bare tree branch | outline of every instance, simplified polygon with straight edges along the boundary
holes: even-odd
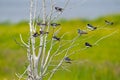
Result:
[[[21,34],[20,35],[20,39],[24,46],[25,45],[27,47],[29,46],[24,42]]]
[[[94,44],[95,45],[102,40],[106,38],[111,36],[117,32],[119,31],[115,31],[110,34],[105,36],[104,36],[97,40]]]

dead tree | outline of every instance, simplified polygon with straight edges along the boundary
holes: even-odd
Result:
[[[75,43],[78,38],[82,35],[87,35],[89,32],[78,29],[78,35],[74,38],[72,40],[65,42],[67,43],[62,43],[62,41],[63,37],[68,33],[65,33],[60,37],[57,36],[58,32],[60,31],[61,27],[56,30],[54,29],[58,26],[60,26],[60,24],[58,23],[53,23],[53,21],[61,15],[64,11],[66,7],[69,2],[69,0],[66,0],[65,5],[61,7],[62,6],[57,6],[55,2],[52,0],[50,0],[50,4],[49,8],[50,12],[47,13],[46,9],[47,5],[47,0],[41,0],[42,4],[41,8],[38,7],[38,0],[30,0],[30,11],[29,28],[29,36],[27,44],[23,39],[21,34],[20,37],[21,41],[25,48],[26,48],[27,52],[28,65],[25,71],[20,75],[16,74],[19,78],[19,80],[25,77],[24,76],[27,72],[27,77],[24,78],[27,80],[44,80],[44,77],[47,76],[48,78],[48,80],[51,80],[52,77],[59,68],[61,68],[65,70],[70,71],[62,65],[64,61],[66,63],[71,63],[72,60],[68,57],[78,52],[79,51],[84,50],[95,45],[100,41],[103,39],[108,37],[115,33],[116,32],[112,32],[111,34],[104,36],[99,39],[93,44],[91,45],[90,43],[86,42],[85,45],[86,47],[82,49],[74,51],[70,53],[69,52],[70,49],[74,47],[79,45],[79,43]],[[59,61],[55,63],[52,63],[55,57],[60,56],[58,55],[62,55]],[[88,24],[89,29],[96,30],[97,30],[97,27],[89,26]],[[36,14],[38,9],[39,10],[41,11],[42,18],[39,17],[41,15]],[[61,50],[62,47],[66,46],[67,44],[68,45],[66,48]],[[55,52],[54,50],[53,52],[53,48],[57,45]],[[50,70],[49,69],[50,66],[53,66]],[[52,15],[55,13],[56,13],[56,15]],[[51,32],[51,28],[53,29]],[[40,18],[40,20],[38,19]]]

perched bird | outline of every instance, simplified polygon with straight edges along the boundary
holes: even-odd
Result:
[[[60,26],[60,24],[55,23],[51,23],[51,26],[55,27],[54,28],[58,26]]]
[[[47,26],[47,23],[39,23],[41,22],[37,23],[38,26]]]
[[[91,30],[94,30],[98,28],[91,25],[92,24],[87,24],[87,28]]]
[[[54,41],[55,40],[60,41],[60,38],[59,38],[55,36],[53,36]]]
[[[78,30],[78,34],[82,35],[83,34],[87,34],[87,32],[83,30],[77,29]]]
[[[66,63],[70,63],[70,65],[72,60],[68,57],[65,57],[64,59]]]
[[[55,10],[59,12],[63,12],[63,8],[57,7],[55,7]]]
[[[109,25],[113,25],[115,23],[105,20],[105,23]]]
[[[86,42],[85,41],[85,46],[88,47],[92,47],[92,45],[90,43]]]
[[[33,37],[38,37],[40,34],[39,35],[37,31],[36,33],[33,34]]]

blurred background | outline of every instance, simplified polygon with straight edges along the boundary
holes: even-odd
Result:
[[[59,71],[54,75],[52,80],[104,80],[120,80],[120,57],[119,59],[120,53],[120,30],[119,32],[120,26],[120,0],[70,0],[70,1],[63,13],[59,18],[58,21],[61,25],[62,29],[58,35],[59,36],[60,36],[67,31],[68,32],[70,32],[70,34],[66,35],[64,39],[64,40],[68,40],[71,39],[77,35],[77,31],[75,31],[79,28],[82,29],[86,29],[86,24],[90,23],[91,24],[100,28],[104,27],[103,29],[92,31],[87,35],[83,36],[80,37],[77,42],[81,42],[81,45],[76,47],[72,49],[72,51],[81,49],[85,47],[84,44],[86,41],[91,43],[92,44],[103,36],[107,35],[115,31],[117,31],[115,34],[107,38],[102,40],[95,46],[84,51],[78,52],[74,55],[70,56],[70,58],[74,60],[72,64],[64,64],[67,65],[70,71],[62,70]],[[14,80],[18,79],[16,75],[14,74],[22,74],[26,67],[27,59],[26,54],[26,50],[18,45],[15,41],[16,39],[19,43],[20,41],[19,34],[22,34],[23,37],[26,42],[28,37],[29,27],[28,23],[29,17],[29,6],[30,0],[0,0],[0,80]],[[56,6],[60,6],[63,7],[66,1],[67,0],[59,0],[55,1],[56,5]],[[107,24],[103,20],[107,20],[114,23],[113,25],[105,25]],[[50,5],[48,1],[47,6],[47,7]]]

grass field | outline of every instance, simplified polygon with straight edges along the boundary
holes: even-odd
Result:
[[[81,49],[85,47],[84,44],[86,41],[91,43],[92,44],[93,44],[99,39],[103,36],[110,34],[115,31],[118,31],[113,35],[111,35],[111,36],[101,40],[97,45],[87,49],[83,51],[78,52],[75,54],[70,56],[71,60],[72,58],[73,60],[72,64],[65,64],[69,66],[68,68],[70,71],[61,70],[57,71],[55,75],[53,76],[52,80],[120,80],[120,15],[110,15],[112,16],[107,16],[103,17],[93,20],[85,20],[79,19],[69,20],[65,20],[63,19],[59,20],[59,24],[60,22],[61,24],[62,29],[61,29],[59,34],[57,35],[60,36],[65,32],[69,32],[69,34],[66,34],[63,40],[69,40],[76,36],[77,35],[77,31],[75,31],[79,28],[82,29],[86,29],[86,24],[89,23],[99,27],[98,28],[104,27],[103,26],[105,25],[104,20],[106,19],[110,21],[112,21],[115,23],[112,25],[108,25],[101,29],[89,32],[89,34],[81,36],[78,40],[77,42],[80,42],[80,45],[72,49],[71,51]],[[24,21],[22,21],[22,22],[14,24],[8,22],[2,23],[0,25],[0,80],[13,80],[18,78],[15,75],[15,73],[22,73],[25,69],[25,64],[27,63],[26,54],[26,50],[21,47],[15,43],[14,39],[17,39],[15,40],[20,41],[19,34],[23,34],[21,35],[23,36],[25,41],[27,41],[28,34],[29,30],[29,27],[28,22]]]

